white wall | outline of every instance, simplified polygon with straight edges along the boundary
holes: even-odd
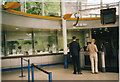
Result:
[[[61,29],[61,20],[45,19],[38,18],[26,16],[20,15],[13,13],[11,13],[7,11],[2,11],[2,24],[9,25],[12,27],[8,27],[11,28],[13,27],[11,26],[13,26],[27,28],[33,28],[48,29]],[[116,24],[112,25],[108,25],[104,26],[101,25],[101,20],[99,19],[93,19],[83,20],[79,20],[78,24],[80,25],[81,24],[85,24],[85,26],[77,27],[75,28],[78,29],[84,29],[93,28],[108,27],[118,27],[118,17],[117,20]],[[77,21],[75,20],[68,20],[66,26],[67,24],[67,29],[73,29],[73,24]]]
[[[42,56],[28,57],[24,57],[24,59],[30,59],[30,64],[33,63],[36,65],[41,65],[50,64],[59,63],[63,63],[64,61],[64,55],[60,54],[62,55],[56,55]],[[2,65],[1,68],[3,69],[8,68],[12,68],[21,67],[21,58],[12,58],[8,59],[2,59],[1,64]],[[28,63],[25,61],[23,61],[23,66],[28,66]]]

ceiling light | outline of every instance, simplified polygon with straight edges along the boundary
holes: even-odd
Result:
[[[19,28],[16,28],[17,31]]]

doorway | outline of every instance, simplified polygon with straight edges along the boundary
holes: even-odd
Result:
[[[107,49],[103,51],[105,51],[105,59],[106,71],[109,72],[119,72],[118,56],[119,46],[119,27],[111,27],[109,28],[100,28],[92,29],[92,38],[96,39],[96,44],[98,48],[99,52],[100,51],[102,50],[102,46],[106,41],[107,45],[104,46],[104,49]]]

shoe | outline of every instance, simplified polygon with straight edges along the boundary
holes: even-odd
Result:
[[[95,72],[95,74],[98,74],[98,72]]]
[[[73,72],[73,74],[76,74],[76,72]]]
[[[96,74],[94,73],[92,72],[92,74]]]
[[[78,74],[83,74],[80,72],[78,72]]]

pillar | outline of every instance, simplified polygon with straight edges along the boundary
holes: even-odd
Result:
[[[24,12],[24,1],[22,0],[20,0],[21,8],[21,12]]]
[[[90,36],[90,42],[92,38],[92,29],[89,29],[90,34],[89,32]]]
[[[67,60],[68,62],[67,55],[68,57],[67,48],[67,35],[66,24],[66,20],[63,19],[63,17],[65,14],[65,1],[63,0],[61,0],[61,4],[62,18],[62,25],[63,35],[63,39],[64,53],[64,68],[67,69],[68,69],[68,63]]]
[[[120,0],[119,3],[119,11],[118,9],[119,12],[117,13],[120,13]],[[118,54],[118,58],[119,62],[120,62],[120,56]],[[119,27],[120,25],[120,15],[119,17]],[[120,36],[120,27],[119,29],[119,38]],[[120,73],[119,75],[119,80],[120,78]],[[119,69],[120,67],[120,63],[119,64]],[[120,47],[119,50],[120,52]]]
[[[44,16],[44,0],[42,0],[42,16]]]
[[[32,54],[34,55],[35,54],[34,43],[34,32],[32,30]]]
[[[25,14],[26,12],[26,0],[25,1]]]
[[[3,53],[4,51],[4,56],[7,56],[7,48],[6,35],[6,31],[4,31],[3,34],[3,40],[4,50]]]

